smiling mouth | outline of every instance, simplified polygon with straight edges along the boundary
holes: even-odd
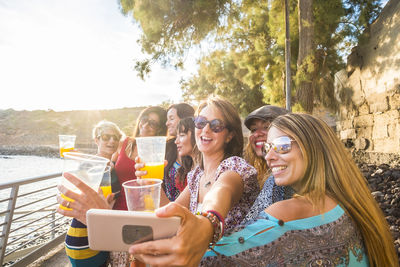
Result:
[[[211,138],[203,137],[201,137],[201,140],[205,142],[208,142],[212,140]]]
[[[255,146],[258,147],[262,147],[264,144],[264,142],[262,141],[258,141],[260,142],[255,142]]]
[[[280,166],[278,167],[272,167],[271,170],[273,173],[278,172],[287,168],[287,166]]]

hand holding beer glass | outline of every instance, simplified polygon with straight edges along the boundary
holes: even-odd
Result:
[[[137,137],[136,140],[138,155],[140,159],[145,165],[140,171],[147,171],[147,174],[141,177],[145,179],[148,178],[163,179],[164,173],[164,163],[166,143],[166,136],[155,136],[153,137]]]
[[[70,182],[64,178],[64,173],[68,172],[76,177],[96,191],[97,191],[103,178],[106,167],[109,160],[105,158],[97,156],[87,154],[71,152],[65,152],[64,155],[64,168],[63,175],[61,180],[61,184],[67,188],[79,194],[82,192],[77,188]],[[67,207],[60,205],[60,208],[66,210],[73,210],[69,208],[69,203],[74,201],[73,199],[69,198],[62,194],[61,195],[65,200],[69,201]]]

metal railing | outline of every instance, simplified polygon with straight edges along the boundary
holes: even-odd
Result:
[[[2,230],[0,237],[0,262],[2,266],[25,266],[33,262],[40,257],[46,254],[53,248],[60,244],[64,241],[70,219],[62,216],[55,211],[58,205],[56,201],[56,197],[57,191],[56,187],[61,173],[29,178],[0,184],[0,226]]]

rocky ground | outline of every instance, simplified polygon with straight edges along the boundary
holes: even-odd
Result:
[[[394,167],[384,164],[378,166],[365,164],[358,164],[362,172],[367,179],[369,183],[370,190],[382,209],[390,226],[390,230],[392,234],[397,252],[400,260],[400,166]]]

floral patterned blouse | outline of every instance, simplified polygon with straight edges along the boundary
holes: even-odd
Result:
[[[225,233],[229,233],[232,229],[242,221],[257,197],[260,190],[257,179],[257,172],[255,168],[247,163],[243,158],[235,156],[226,159],[221,162],[217,169],[214,181],[217,181],[221,174],[227,171],[233,171],[237,173],[241,176],[244,185],[242,197],[236,205],[231,208],[225,219]],[[200,177],[205,173],[198,165],[190,172],[189,172],[187,177],[190,195],[190,210],[192,213],[196,213],[199,206],[198,200]]]
[[[177,162],[175,162],[169,170],[168,175],[168,176],[164,178],[165,193],[166,193],[167,198],[171,201],[175,201],[181,192],[177,186],[176,184],[177,176],[177,171],[181,165]]]
[[[260,212],[261,212],[274,203],[282,200],[291,198],[294,193],[293,189],[287,187],[277,186],[275,183],[274,176],[270,175],[265,182],[258,196],[253,205],[245,217],[241,224],[245,224],[252,221],[256,219]]]

